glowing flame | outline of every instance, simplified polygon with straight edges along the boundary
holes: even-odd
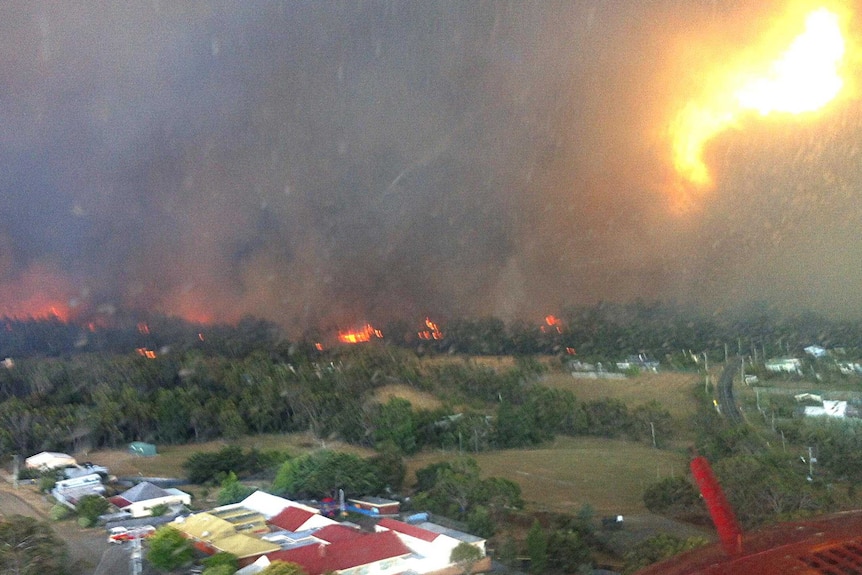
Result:
[[[541,331],[545,333],[552,329],[558,333],[562,333],[563,327],[562,321],[558,318],[553,315],[548,315],[544,317],[545,325],[541,326]]]
[[[381,331],[372,327],[371,324],[366,324],[358,330],[352,331],[338,331],[338,341],[342,343],[347,343],[352,344],[368,342],[373,338],[382,339],[383,335]]]
[[[155,351],[150,350],[146,348],[137,348],[136,351],[140,356],[150,359],[155,359],[157,356]]]
[[[840,72],[845,46],[838,15],[823,7],[807,14],[804,29],[776,59],[743,67],[721,77],[719,87],[699,101],[693,101],[684,107],[671,126],[674,163],[677,173],[690,183],[702,188],[712,186],[713,180],[702,156],[705,144],[716,135],[731,127],[738,126],[741,119],[752,112],[764,116],[775,113],[798,114],[818,110],[836,97],[844,85]]]
[[[57,320],[64,323],[70,322],[71,314],[71,310],[69,305],[64,303],[48,300],[42,296],[38,295],[34,295],[26,301],[18,302],[13,306],[6,306],[0,307],[0,317],[16,320]]]
[[[427,329],[422,330],[417,333],[420,340],[441,340],[444,336],[437,325],[437,324],[430,320],[430,318],[426,317],[424,322]]]

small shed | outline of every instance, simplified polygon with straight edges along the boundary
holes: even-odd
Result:
[[[143,442],[137,441],[129,444],[128,448],[130,453],[141,456],[153,456],[157,455],[156,445],[154,444]]]
[[[398,515],[400,503],[398,501],[386,499],[378,497],[367,496],[362,498],[348,499],[348,510],[368,515],[377,516]]]
[[[65,453],[51,452],[45,451],[27,458],[24,465],[29,469],[49,470],[62,468],[68,466],[76,466],[77,462],[73,457]]]

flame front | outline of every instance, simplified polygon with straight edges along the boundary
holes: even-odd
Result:
[[[845,85],[840,74],[846,48],[838,15],[824,7],[808,13],[804,29],[777,58],[767,59],[763,62],[750,62],[718,77],[709,84],[710,93],[688,103],[677,116],[670,128],[675,169],[682,178],[700,188],[712,187],[712,177],[703,158],[703,149],[707,142],[726,129],[738,126],[741,119],[752,112],[764,116],[775,113],[798,114],[818,110],[835,98]]]
[[[444,337],[438,326],[430,318],[426,317],[425,320],[425,325],[427,329],[420,330],[418,333],[418,338],[422,340],[440,340]]]
[[[16,320],[57,320],[64,323],[69,322],[73,312],[67,303],[57,300],[52,300],[47,297],[40,294],[37,294],[22,302],[17,302],[12,306],[8,306],[4,305],[0,306],[0,317]]]
[[[368,342],[373,338],[382,339],[383,337],[382,331],[374,328],[371,324],[365,324],[361,329],[350,331],[338,331],[338,341],[342,343],[347,343],[352,344]]]
[[[541,325],[541,332],[546,333],[553,328],[556,332],[561,334],[563,329],[563,325],[561,320],[553,315],[545,315],[545,325]]]

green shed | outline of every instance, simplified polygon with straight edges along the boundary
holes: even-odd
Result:
[[[130,453],[141,456],[153,456],[157,455],[156,445],[149,443],[137,441],[129,444],[128,448]]]

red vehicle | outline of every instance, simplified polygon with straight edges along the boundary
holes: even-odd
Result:
[[[152,536],[156,528],[150,525],[144,525],[146,526],[136,527],[129,529],[122,527],[115,527],[110,529],[108,535],[108,541],[114,543],[120,543],[136,539],[143,539]]]

